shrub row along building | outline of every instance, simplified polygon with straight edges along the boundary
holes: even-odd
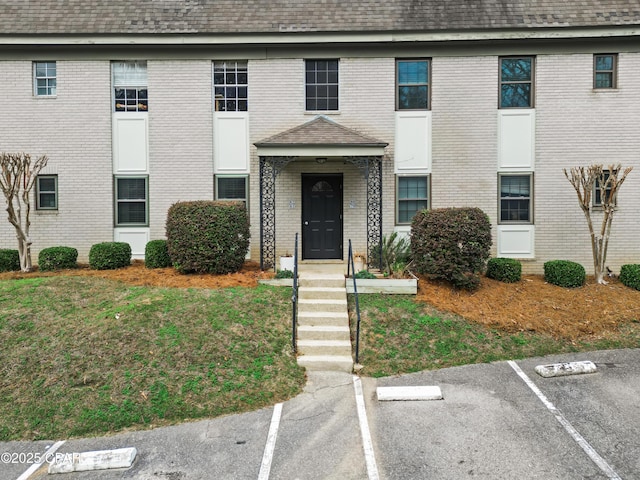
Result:
[[[92,244],[110,240],[130,242],[135,257],[143,257],[146,241],[164,237],[167,209],[176,201],[226,198],[246,202],[252,224],[251,258],[271,268],[279,255],[293,251],[294,233],[300,233],[301,259],[345,259],[349,238],[358,252],[370,252],[385,234],[409,230],[413,213],[424,208],[477,206],[489,215],[493,226],[493,255],[523,259],[525,271],[541,271],[544,261],[567,258],[591,266],[591,250],[585,219],[562,168],[598,163],[640,166],[640,1],[480,1],[452,0],[342,1],[129,0],[89,1],[1,0],[0,5],[0,151],[45,154],[51,159],[38,178],[32,228],[33,252],[55,245],[75,246],[84,260]],[[611,268],[640,260],[640,171],[636,169],[621,188],[609,252]],[[0,224],[0,247],[15,248],[15,235],[10,224]]]

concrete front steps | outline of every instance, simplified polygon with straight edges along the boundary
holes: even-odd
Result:
[[[327,370],[352,372],[353,368],[345,282],[344,274],[338,273],[316,273],[303,271],[300,275],[298,294],[298,364],[310,370]]]

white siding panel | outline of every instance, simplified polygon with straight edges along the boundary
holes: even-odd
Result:
[[[429,173],[431,169],[431,112],[423,111],[414,111],[410,112],[396,112],[395,135],[395,171],[404,173],[413,172]]]
[[[535,255],[534,249],[535,229],[534,225],[498,225],[498,244],[497,257],[532,259]]]
[[[500,110],[498,119],[499,167],[500,170],[522,170],[533,171],[535,159],[535,110]]]
[[[148,171],[148,131],[147,114],[123,113],[125,114],[114,114],[113,121],[113,141],[114,173],[120,173],[135,172],[139,173]]]
[[[216,113],[214,119],[214,160],[216,172],[236,172],[249,173],[249,123],[248,114],[244,112],[235,112],[231,113]]]
[[[132,228],[114,229],[114,241],[129,243],[132,250],[132,258],[137,259],[143,259],[144,257],[146,245],[150,239],[150,229],[146,226],[141,228]]]

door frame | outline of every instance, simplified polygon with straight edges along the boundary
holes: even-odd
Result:
[[[344,185],[344,173],[301,173],[301,215],[300,226],[303,233],[302,238],[302,260],[344,260],[344,215],[343,208],[344,199],[343,195]],[[304,234],[305,230],[305,214],[308,207],[307,200],[305,193],[305,179],[313,178],[317,181],[329,178],[333,180],[339,179],[339,207],[338,218],[340,231],[340,235],[338,248],[339,254],[335,258],[321,259],[310,258],[305,255],[306,251],[305,246],[308,240]]]

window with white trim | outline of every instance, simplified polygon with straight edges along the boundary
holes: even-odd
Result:
[[[36,183],[36,210],[58,210],[58,179],[57,175],[38,175]]]
[[[339,80],[338,73],[339,61],[336,59],[325,59],[321,60],[305,60],[305,96],[306,100],[305,107],[307,111],[337,111],[339,108]]]
[[[533,174],[499,174],[499,213],[500,223],[505,224],[519,223],[524,224],[529,224],[533,223],[533,194]]]
[[[215,200],[242,201],[248,210],[248,175],[215,175]]]
[[[248,72],[247,61],[214,61],[213,66],[214,92],[215,111],[224,111],[229,112],[244,111],[248,111]]]
[[[396,176],[396,224],[410,224],[416,213],[422,210],[429,208],[429,176]]]
[[[33,62],[34,94],[36,96],[44,97],[49,96],[56,96],[57,78],[57,66],[55,61],[51,62]]]
[[[617,54],[596,54],[594,57],[594,89],[616,89],[617,71]]]
[[[148,176],[117,176],[115,180],[115,222],[116,226],[148,226]]]
[[[532,108],[534,105],[534,76],[535,58],[529,56],[525,57],[501,57],[499,60],[500,70],[499,99],[499,108]]]
[[[112,64],[112,77],[114,97],[114,110],[117,112],[136,112],[140,111],[144,112],[148,111],[147,70],[147,61],[114,61]]]
[[[425,59],[421,59],[403,60],[396,60],[396,106],[397,110],[427,110],[430,108],[429,103],[430,91],[429,93],[430,77],[430,61]]]

